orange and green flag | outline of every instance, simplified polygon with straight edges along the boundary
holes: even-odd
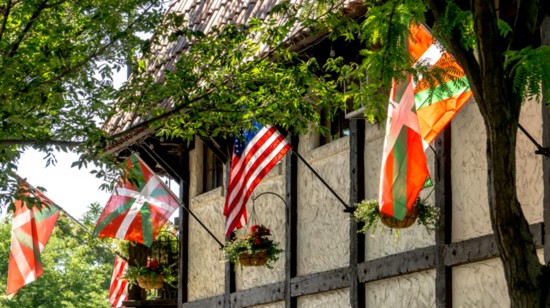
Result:
[[[421,76],[414,82],[410,76],[405,83],[399,83],[393,82],[391,91],[382,164],[382,168],[379,197],[380,205],[380,212],[401,220],[413,206],[429,175],[426,159],[423,149],[425,144],[430,144],[471,97],[472,93],[463,70],[449,53],[442,48],[425,27],[418,25],[412,25],[410,29],[411,35],[408,40],[408,50],[413,60],[413,67],[423,66],[428,69],[428,74],[433,73],[437,70],[444,72],[439,79],[435,78],[426,79]]]
[[[92,236],[117,238],[141,243],[149,247],[171,215],[178,208],[179,203],[169,189],[137,155],[133,154],[125,162],[132,173],[131,180],[122,179],[116,188],[116,192],[109,199],[96,225]]]
[[[463,70],[449,52],[443,49],[439,42],[434,38],[424,26],[420,25],[414,25],[410,27],[411,35],[408,42],[408,48],[415,67],[421,65],[429,68],[432,72],[437,69],[445,72],[439,79],[431,78],[429,82],[421,76],[414,86],[414,97],[421,135],[423,140],[429,145],[452,119],[455,115],[466,103],[471,98],[473,94]]]
[[[58,219],[60,209],[49,199],[37,190],[30,188],[27,183],[21,181],[21,187],[23,197],[33,197],[40,204],[34,205],[29,209],[25,200],[16,200],[14,216],[12,224],[12,232],[8,273],[6,295],[14,295],[21,287],[32,282],[44,273],[40,255],[48,241]]]

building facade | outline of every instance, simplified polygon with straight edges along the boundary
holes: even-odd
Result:
[[[180,182],[181,199],[190,211],[180,210],[180,281],[177,300],[185,307],[498,307],[509,306],[506,281],[492,233],[488,209],[485,125],[473,99],[461,110],[427,152],[434,187],[423,190],[422,196],[440,209],[439,225],[435,232],[430,233],[418,225],[400,231],[398,239],[387,229],[376,230],[373,234],[357,234],[358,226],[346,208],[364,199],[376,198],[378,194],[384,136],[384,125],[368,123],[360,117],[344,117],[336,136],[328,139],[313,133],[288,137],[293,147],[304,159],[290,153],[262,180],[247,205],[251,223],[263,224],[272,230],[273,238],[286,250],[272,268],[231,266],[225,259],[219,243],[225,241],[223,208],[229,156],[227,142],[220,146],[219,140],[198,137],[190,144],[163,144],[149,127],[135,131],[111,150],[116,151],[136,143],[154,144],[153,153],[135,148],[149,161],[158,163],[163,170]],[[550,257],[550,243],[543,242],[545,226],[550,225],[550,158],[535,153],[536,147],[526,134],[518,133],[517,156],[517,183],[519,200],[530,224],[541,262],[549,263]],[[252,16],[261,16],[271,9],[275,1],[178,1],[171,8],[185,13],[191,27],[206,32],[215,24],[221,25],[233,22],[244,22]],[[550,136],[550,115],[542,102],[530,101],[523,106],[520,123],[533,139],[548,147]],[[168,69],[187,42],[176,42],[161,51],[165,61],[151,63]],[[105,126],[113,134],[118,134],[140,121],[127,115],[113,120]],[[236,236],[243,236],[246,230],[238,230]]]

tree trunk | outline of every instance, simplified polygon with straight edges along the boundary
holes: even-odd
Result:
[[[498,104],[502,108],[500,113],[484,115],[487,132],[488,195],[492,228],[494,232],[503,265],[512,307],[549,307],[546,297],[549,291],[547,283],[549,278],[543,266],[538,259],[529,226],[517,201],[515,177],[515,159],[516,137],[518,118],[515,114],[506,108],[503,102]],[[497,98],[492,98],[493,102],[499,102]],[[504,118],[502,114],[512,115]],[[487,97],[492,93],[485,93]]]
[[[491,222],[503,265],[512,307],[548,307],[549,279],[548,269],[539,262],[529,226],[517,199],[516,184],[516,139],[522,100],[513,90],[512,81],[507,78],[503,63],[504,59],[503,54],[504,49],[497,29],[495,12],[491,0],[480,0],[473,3],[474,26],[479,46],[479,69],[478,84],[473,86],[475,98],[483,117],[487,133],[488,198],[489,202]]]
[[[494,0],[478,0],[467,2],[456,2],[466,10],[471,10],[473,19],[475,37],[477,44],[476,54],[461,45],[461,29],[454,29],[449,37],[443,37],[445,45],[449,47],[459,63],[465,70],[477,104],[483,117],[487,133],[487,157],[488,179],[487,186],[491,223],[503,266],[507,283],[511,307],[550,307],[550,269],[539,262],[531,233],[527,222],[517,199],[516,184],[516,141],[519,118],[522,102],[520,97],[513,89],[513,82],[504,67],[505,51],[509,49],[518,50],[532,45],[536,26],[533,22],[538,14],[538,1],[518,1],[517,14],[520,18],[515,19],[513,37],[510,41],[500,35],[497,25],[497,13],[494,6]],[[432,12],[436,20],[446,19],[448,2],[437,0],[428,0]]]

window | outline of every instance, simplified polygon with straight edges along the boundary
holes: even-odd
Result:
[[[224,164],[220,161],[212,150],[206,146],[204,146],[203,159],[203,192],[207,192],[223,185]]]

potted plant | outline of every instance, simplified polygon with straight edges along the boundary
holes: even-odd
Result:
[[[423,225],[429,232],[435,229],[435,225],[439,216],[439,209],[423,200],[418,198],[414,204],[413,208],[409,211],[403,220],[398,220],[392,217],[379,212],[379,203],[376,199],[364,200],[359,203],[355,204],[356,208],[354,215],[354,219],[358,222],[363,222],[364,224],[363,228],[358,231],[364,233],[370,229],[374,234],[374,230],[378,227],[380,222],[387,227],[394,229],[398,229],[410,227],[414,222],[418,222],[419,225]]]
[[[129,266],[125,274],[121,279],[126,279],[132,284],[136,283],[142,288],[148,290],[161,288],[164,282],[172,286],[174,281],[177,279],[173,272],[173,264],[171,265],[160,263],[156,260],[149,260],[146,266]]]
[[[273,242],[269,237],[271,234],[269,229],[262,225],[253,225],[246,236],[239,239],[235,238],[231,241],[226,243],[223,249],[225,255],[229,257],[230,262],[235,264],[238,262],[244,266],[261,266],[265,265],[269,268],[271,268],[270,263],[278,260],[278,254],[284,250],[278,248],[278,243]]]

